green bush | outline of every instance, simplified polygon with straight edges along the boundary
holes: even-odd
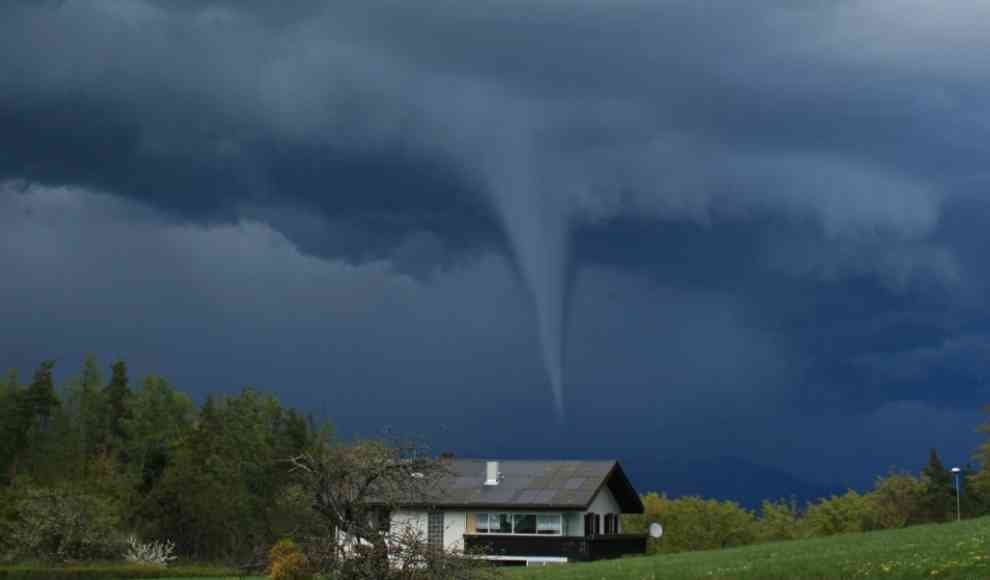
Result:
[[[826,536],[843,533],[860,532],[874,528],[871,502],[869,497],[850,490],[846,494],[823,499],[809,506],[805,519],[811,534],[818,536]]]
[[[753,513],[730,501],[705,500],[699,497],[685,497],[674,499],[653,492],[643,498],[645,509],[644,515],[630,517],[625,520],[627,531],[644,531],[650,522],[658,521],[663,524],[665,532],[660,540],[650,540],[649,549],[650,553],[711,549],[751,544],[756,538],[756,520]]]
[[[903,473],[891,473],[886,477],[878,478],[874,490],[867,496],[870,515],[869,527],[876,529],[886,529],[903,527],[916,523],[920,523],[924,514],[924,499],[926,488],[925,482],[919,478]]]
[[[117,506],[108,498],[82,493],[76,493],[60,488],[27,487],[10,494],[11,504],[5,511],[0,534],[4,536],[8,558],[19,559],[37,559],[52,562],[88,561],[120,557],[124,540],[117,531],[119,520]]]
[[[795,500],[787,500],[782,499],[775,501],[766,500],[762,503],[760,518],[755,527],[756,541],[763,542],[799,539],[808,536],[809,532],[803,520],[801,512]]]

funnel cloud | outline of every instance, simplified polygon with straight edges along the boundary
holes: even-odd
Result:
[[[565,200],[537,178],[533,167],[534,159],[532,148],[515,140],[516,146],[505,145],[504,170],[492,183],[492,200],[513,251],[518,270],[530,294],[534,306],[543,361],[550,384],[554,409],[559,422],[565,420],[564,353],[567,311],[566,272],[569,255],[569,217]]]

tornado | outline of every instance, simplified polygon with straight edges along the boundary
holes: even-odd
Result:
[[[570,218],[565,200],[559,191],[554,191],[550,185],[539,180],[533,166],[534,161],[529,148],[516,142],[517,147],[507,154],[503,162],[508,161],[492,184],[492,199],[511,247],[519,274],[530,295],[534,307],[543,362],[551,388],[554,409],[559,422],[563,423],[565,416],[564,377],[564,358],[567,311],[567,271],[570,248]]]

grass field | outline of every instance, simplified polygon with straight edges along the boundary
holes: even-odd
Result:
[[[540,568],[515,569],[508,572],[506,580],[647,580],[674,579],[770,579],[921,578],[990,579],[990,518],[980,518],[959,523],[919,526],[905,529],[758,545],[724,550],[626,558],[618,560]]]
[[[504,569],[504,580],[650,580],[673,579],[828,579],[867,578],[918,579],[923,578],[990,579],[990,517],[956,523],[920,526],[905,529],[769,544],[722,550],[667,555],[634,557],[594,563],[519,569]],[[198,573],[194,567],[169,569],[169,577],[184,576],[190,580],[196,576],[216,580],[227,571],[215,569]],[[17,567],[0,567],[0,578],[33,579],[43,577],[35,574],[20,576]],[[110,579],[123,570],[119,567],[107,571]],[[72,574],[55,574],[51,578],[73,578]],[[100,568],[83,566],[82,570],[92,573]],[[85,580],[95,579],[97,575],[83,574]]]

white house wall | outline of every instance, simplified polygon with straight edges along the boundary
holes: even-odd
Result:
[[[466,512],[460,511],[445,511],[444,516],[444,545],[447,550],[463,551],[463,536],[466,532]],[[425,542],[428,537],[428,515],[426,511],[401,510],[393,513],[391,518],[392,530],[398,531],[404,528],[411,529]]]
[[[391,528],[393,532],[399,532],[405,529],[409,529],[413,531],[425,541],[427,537],[428,526],[427,513],[424,511],[395,511],[391,517]]]
[[[467,512],[459,511],[446,511],[444,517],[444,544],[446,549],[455,551],[462,552],[464,547],[463,537],[466,532]]]
[[[587,513],[595,513],[603,516],[610,513],[620,514],[622,509],[606,485],[595,495],[587,511],[563,511],[563,533],[567,536],[581,536],[585,535],[584,518]],[[459,551],[463,550],[463,539],[467,526],[467,511],[445,511],[444,516],[444,544],[446,549]],[[403,510],[392,513],[392,530],[398,530],[406,526],[413,529],[425,542],[428,536],[428,516],[426,511]],[[500,513],[533,513],[529,511],[502,510],[477,510],[481,511],[496,511]]]
[[[595,496],[588,508],[585,512],[581,512],[569,514],[568,529],[568,534],[582,536],[585,534],[584,523],[584,516],[589,513],[595,513],[603,516],[608,513],[621,514],[622,511],[620,506],[607,486],[603,486]],[[574,527],[569,527],[572,523]],[[604,520],[601,525],[604,526]]]

